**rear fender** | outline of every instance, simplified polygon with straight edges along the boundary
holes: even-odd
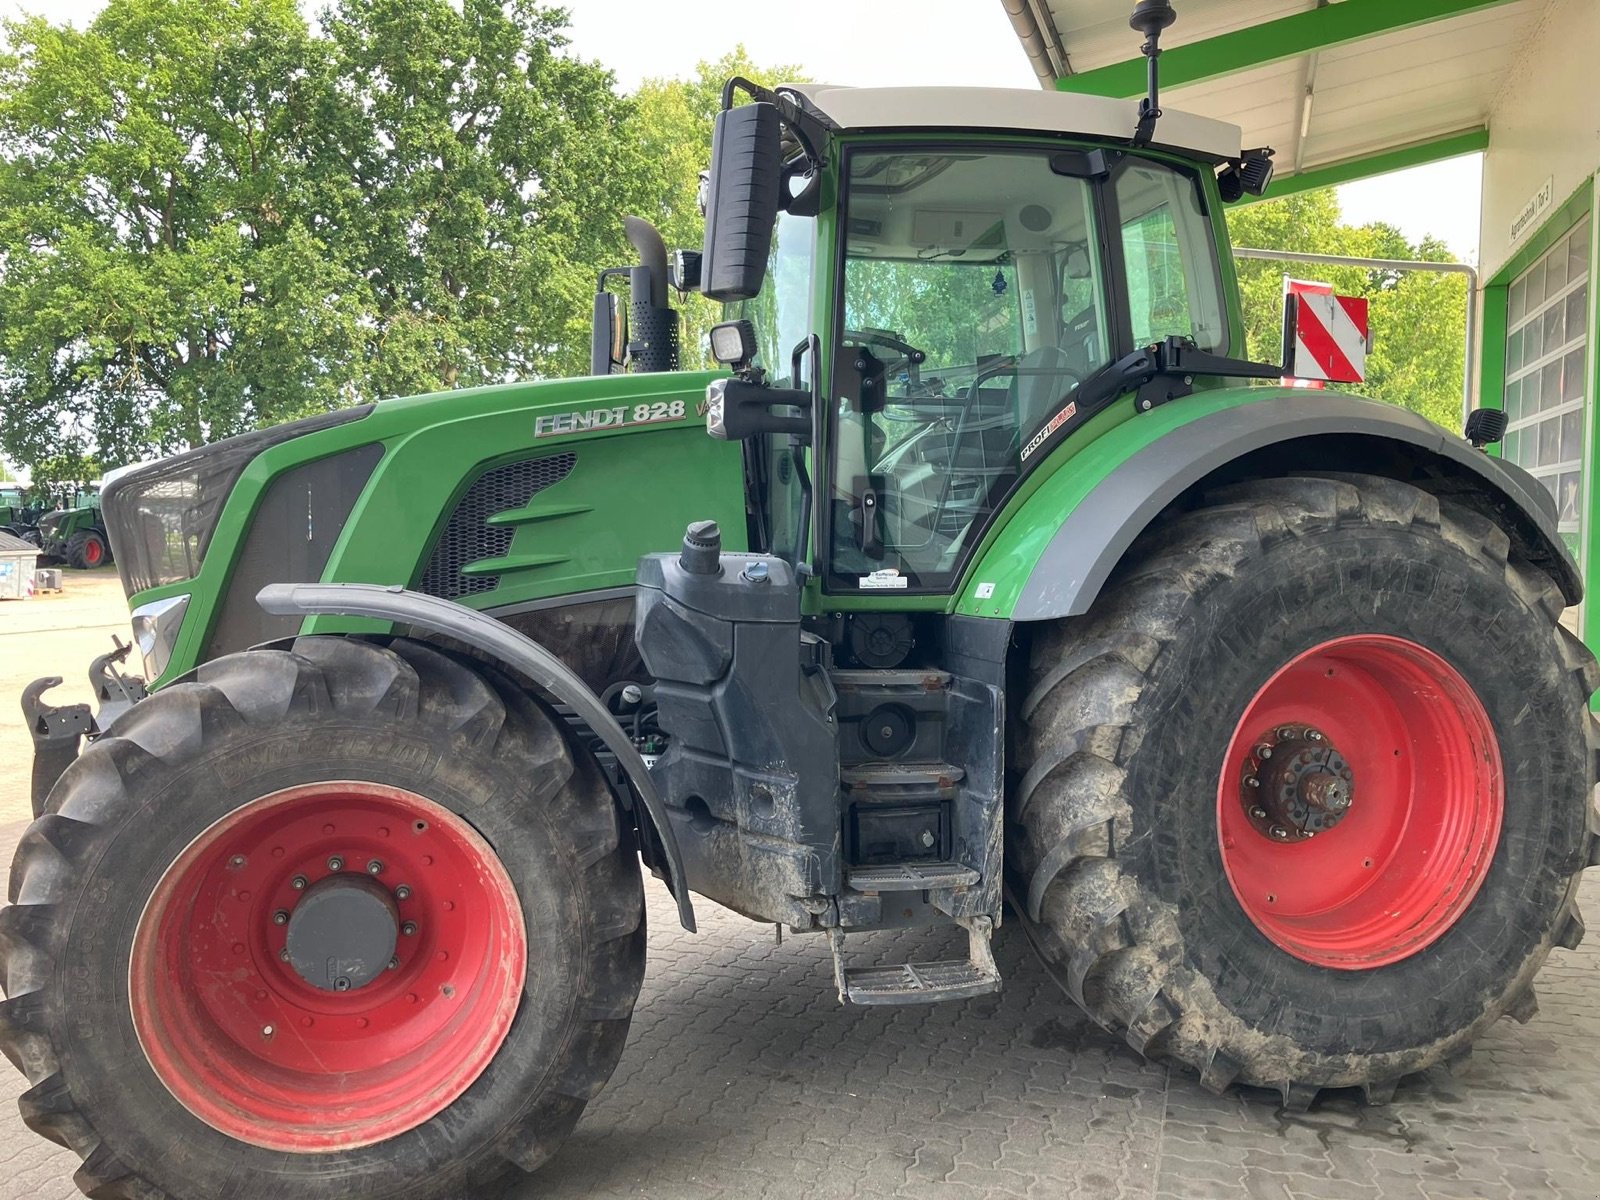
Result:
[[[1582,575],[1559,533],[1555,502],[1546,489],[1521,469],[1485,454],[1419,415],[1386,404],[1344,395],[1320,393],[1250,402],[1216,410],[1176,427],[1117,464],[1068,514],[1027,570],[1010,612],[980,615],[1004,615],[1023,623],[1085,614],[1136,539],[1164,509],[1207,480],[1283,476],[1299,471],[1336,470],[1396,477],[1480,511],[1503,527],[1519,553],[1552,576],[1569,605],[1582,600]]]
[[[340,615],[388,621],[452,638],[490,656],[499,666],[526,680],[575,713],[613,753],[645,809],[662,846],[682,925],[692,933],[696,928],[680,850],[649,771],[632,742],[605,705],[570,668],[545,647],[495,619],[453,602],[396,587],[349,583],[270,584],[257,594],[257,603],[270,614],[284,616]]]

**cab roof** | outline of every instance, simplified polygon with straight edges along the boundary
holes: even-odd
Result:
[[[780,90],[797,93],[844,130],[902,130],[975,129],[1076,134],[1096,138],[1131,140],[1138,122],[1138,101],[1051,91],[977,87],[854,87],[819,84],[784,84]],[[1241,155],[1241,129],[1236,125],[1164,108],[1152,145],[1219,162],[1236,159]]]

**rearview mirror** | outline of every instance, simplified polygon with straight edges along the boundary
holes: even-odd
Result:
[[[720,111],[715,120],[707,195],[705,234],[701,264],[701,291],[709,299],[726,302],[750,299],[759,293],[765,276],[773,231],[781,203],[782,175],[781,121],[776,104],[757,101]]]

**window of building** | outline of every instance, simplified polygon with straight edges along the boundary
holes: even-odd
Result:
[[[1556,496],[1561,531],[1575,550],[1581,530],[1584,459],[1584,427],[1589,375],[1587,364],[1591,219],[1587,216],[1509,287],[1508,304],[1505,407],[1510,421],[1503,456],[1533,473]]]

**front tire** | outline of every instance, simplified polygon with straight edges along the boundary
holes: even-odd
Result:
[[[1021,708],[1021,780],[1013,795],[1009,869],[1029,934],[1051,971],[1094,1019],[1145,1054],[1185,1063],[1216,1091],[1236,1082],[1279,1090],[1287,1104],[1306,1104],[1324,1087],[1360,1087],[1382,1100],[1402,1076],[1460,1058],[1493,1020],[1534,1014],[1533,979],[1553,945],[1575,948],[1584,931],[1574,903],[1579,876],[1599,842],[1591,799],[1599,744],[1586,702],[1600,680],[1591,654],[1558,623],[1564,602],[1549,577],[1512,555],[1506,535],[1488,520],[1395,480],[1348,476],[1252,481],[1205,498],[1200,509],[1169,517],[1145,537],[1090,615],[1048,628],[1034,643],[1029,693]]]
[[[70,566],[79,569],[94,569],[107,564],[113,560],[108,544],[105,539],[98,531],[92,529],[81,531],[73,535],[66,544],[63,555]]]
[[[596,765],[568,741],[560,721],[505,680],[414,642],[314,637],[219,659],[133,708],[67,770],[16,853],[10,908],[0,912],[0,1046],[33,1084],[20,1103],[26,1124],[84,1157],[76,1183],[91,1197],[422,1200],[491,1195],[553,1154],[617,1064],[644,971],[643,897],[638,863],[621,838],[616,810]],[[358,924],[365,931],[354,949],[338,940]],[[313,899],[335,918],[318,927]]]

